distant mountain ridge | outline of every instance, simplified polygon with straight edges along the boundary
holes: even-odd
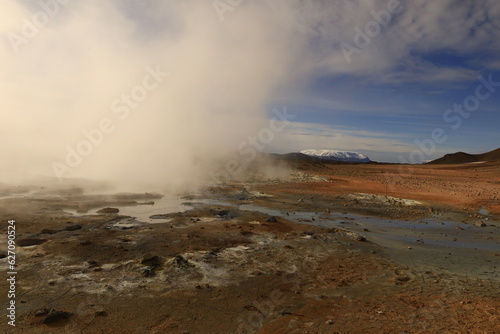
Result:
[[[338,151],[334,150],[329,150],[307,149],[309,150],[304,150],[299,153],[324,160],[334,161],[349,162],[368,163],[372,161],[365,155],[357,152]]]
[[[430,164],[459,164],[472,163],[483,162],[500,161],[500,148],[486,153],[480,154],[470,154],[463,152],[459,152],[451,154],[447,154],[440,158],[427,163]]]

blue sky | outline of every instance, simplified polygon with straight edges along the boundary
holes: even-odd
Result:
[[[494,82],[500,82],[500,48],[496,37],[500,31],[500,7],[492,1],[446,1],[401,1],[402,10],[371,40],[368,46],[351,55],[350,63],[339,57],[340,47],[336,49],[333,45],[345,42],[355,47],[356,28],[361,28],[374,17],[368,13],[384,10],[384,1],[357,2],[357,11],[350,11],[348,6],[332,5],[328,10],[341,12],[351,19],[337,20],[326,19],[322,24],[341,36],[328,49],[332,63],[312,78],[307,86],[298,97],[280,100],[287,101],[290,109],[297,114],[296,122],[302,123],[300,129],[290,129],[290,137],[300,133],[301,140],[294,141],[300,150],[308,145],[312,148],[354,150],[367,154],[374,160],[396,162],[418,148],[413,141],[429,139],[434,128],[444,128],[449,139],[436,145],[435,151],[426,155],[426,160],[434,159],[448,153],[459,151],[481,153],[500,147],[500,92],[498,88],[455,130],[443,118],[444,113],[455,104],[461,104],[470,95],[474,95],[480,76],[487,78],[491,75]],[[284,151],[288,149],[284,144],[279,149]],[[306,132],[303,124],[310,124]],[[324,37],[318,33],[319,41]]]

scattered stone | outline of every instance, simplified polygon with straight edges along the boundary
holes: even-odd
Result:
[[[117,208],[106,207],[106,208],[101,209],[97,211],[97,213],[102,214],[115,214],[119,213],[119,209]]]
[[[328,320],[324,323],[330,325],[334,324],[334,321],[332,320]]]
[[[273,216],[269,217],[266,221],[267,222],[276,223],[278,222],[277,217]]]
[[[480,221],[478,222],[477,223],[476,221],[475,226],[480,227],[486,227],[486,224],[484,222]]]
[[[26,239],[21,239],[16,241],[16,243],[18,246],[25,247],[29,246],[38,245],[42,244],[48,240],[46,239],[41,239],[30,238]]]
[[[108,316],[107,312],[105,311],[96,311],[95,315],[97,316],[104,317]]]
[[[81,230],[83,226],[79,224],[75,224],[77,225],[72,225],[65,228],[65,231],[74,231]]]
[[[80,245],[85,245],[83,246],[87,245],[90,245],[91,243],[91,242],[87,240],[84,240],[80,242]]]
[[[63,320],[67,320],[72,315],[68,312],[51,310],[47,315],[44,320],[43,323],[45,324],[49,324],[57,322]]]

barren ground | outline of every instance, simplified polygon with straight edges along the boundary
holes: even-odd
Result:
[[[16,327],[8,326],[5,314],[0,319],[0,332],[11,333],[266,333],[500,333],[500,288],[499,203],[500,163],[447,166],[417,166],[401,174],[398,165],[352,165],[301,163],[294,167],[304,178],[238,183],[212,188],[201,194],[186,194],[183,201],[190,203],[191,210],[167,214],[153,224],[126,217],[122,212],[130,205],[143,203],[146,212],[157,199],[153,194],[122,196],[90,196],[74,191],[5,198],[0,200],[1,232],[6,237],[8,219],[16,219],[17,246]],[[121,212],[96,214],[89,210],[116,206]],[[3,278],[0,285],[5,306],[8,286]],[[7,238],[0,240],[1,251],[5,252]],[[3,189],[5,196],[14,193],[16,189]],[[7,259],[3,254],[1,262],[6,269]]]

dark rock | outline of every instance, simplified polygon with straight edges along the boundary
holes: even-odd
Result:
[[[65,231],[76,231],[82,229],[83,226],[79,224],[75,224],[77,225],[72,225],[65,228]]]
[[[367,240],[366,238],[360,235],[359,234],[356,238],[356,240],[362,242],[366,242]]]
[[[91,260],[87,261],[87,262],[89,266],[89,268],[97,267],[98,266],[98,262],[93,260]]]
[[[48,229],[44,229],[39,233],[42,234],[55,234],[59,231]]]
[[[144,277],[152,277],[156,275],[155,268],[151,267],[150,268],[146,268],[143,272],[144,273],[142,273]]]
[[[148,218],[153,219],[166,219],[170,218],[170,215],[168,214],[154,214],[156,215],[152,215]]]
[[[106,208],[101,209],[97,211],[97,213],[102,214],[115,214],[119,213],[119,209],[117,208],[106,207]]]
[[[44,320],[43,323],[45,324],[49,324],[57,322],[63,320],[67,320],[72,315],[68,312],[51,310],[47,315]]]
[[[16,244],[19,246],[23,247],[35,245],[39,245],[47,241],[47,239],[42,239],[28,238],[26,239],[21,239],[16,241]]]
[[[160,266],[162,265],[162,261],[160,257],[156,255],[146,255],[141,262],[141,264],[151,267],[155,268]]]
[[[40,309],[35,312],[35,316],[44,316],[50,313],[51,310],[47,309]]]
[[[107,312],[103,311],[98,311],[94,314],[97,316],[99,316],[104,317],[108,315]]]
[[[224,217],[228,215],[229,213],[229,211],[227,210],[218,210],[215,212],[215,216],[222,217]]]
[[[266,221],[267,222],[276,223],[278,222],[277,217],[273,216],[269,217]]]
[[[215,257],[219,257],[220,255],[215,251],[211,251],[209,252],[204,256],[210,258]]]
[[[402,275],[403,276],[398,276],[397,275],[396,280],[402,282],[406,282],[410,281],[410,277]]]
[[[171,264],[179,268],[187,268],[195,266],[192,264],[187,260],[180,255],[176,255]]]
[[[85,245],[83,246],[87,245],[90,245],[91,243],[91,242],[87,240],[82,240],[84,241],[80,241],[80,245]]]

